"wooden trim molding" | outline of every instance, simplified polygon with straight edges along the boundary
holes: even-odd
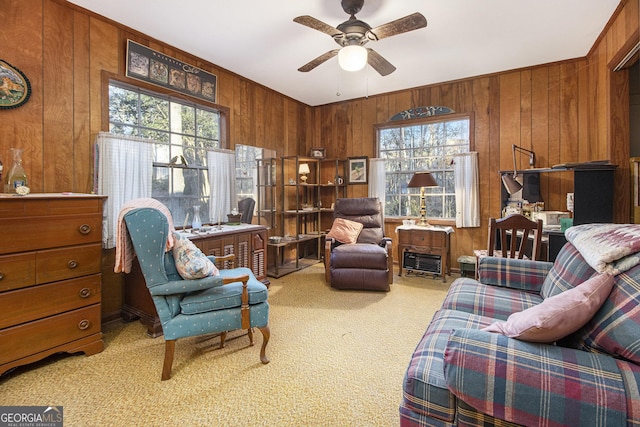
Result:
[[[640,29],[636,29],[629,39],[624,44],[621,48],[612,58],[608,63],[608,67],[614,71],[619,71],[623,69],[631,67],[640,57]]]
[[[171,96],[172,98],[181,99],[187,102],[206,106],[217,110],[221,113],[220,134],[220,141],[223,148],[230,148],[229,134],[230,124],[230,108],[201,99],[153,85],[118,74],[102,70],[101,73],[101,107],[102,111],[101,118],[101,126],[103,131],[108,132],[109,128],[109,84],[112,79],[129,85],[165,95]]]

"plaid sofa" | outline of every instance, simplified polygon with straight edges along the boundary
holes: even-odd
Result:
[[[435,315],[411,357],[404,379],[400,418],[400,426],[510,426],[515,425],[538,426],[640,426],[640,265],[616,276],[613,290],[599,311],[583,328],[553,345],[526,342],[479,330],[497,320],[504,320],[512,313],[539,303],[544,299],[570,289],[589,279],[595,272],[569,242],[563,247],[554,264],[536,261],[486,257],[481,259],[478,266],[479,280],[460,278],[452,284],[440,310]]]

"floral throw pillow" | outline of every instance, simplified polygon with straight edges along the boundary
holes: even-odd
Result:
[[[186,280],[203,278],[210,276],[215,276],[219,275],[219,271],[215,265],[195,244],[185,237],[174,231],[174,245],[172,250],[176,268],[181,277]]]

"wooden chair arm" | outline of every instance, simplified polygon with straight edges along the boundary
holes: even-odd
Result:
[[[224,262],[230,262],[231,264],[231,268],[233,268],[235,264],[235,254],[231,253],[233,254],[229,254],[222,256],[214,256],[216,265],[223,265]]]
[[[223,277],[223,284],[227,284],[237,282],[242,282],[241,310],[241,319],[242,329],[249,329],[251,326],[249,306],[248,297],[248,285],[249,275],[246,274],[234,277]]]
[[[243,274],[245,275],[241,275],[233,277],[224,277],[222,278],[223,282],[223,284],[226,284],[238,282],[242,282],[244,287],[246,288],[248,280],[249,280],[249,275],[247,274]]]
[[[332,247],[332,246],[335,241],[333,238],[329,237],[325,239],[325,252],[324,256],[325,274],[325,281],[326,283],[330,283],[330,258]]]

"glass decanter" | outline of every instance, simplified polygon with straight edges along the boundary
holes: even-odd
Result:
[[[26,173],[22,165],[22,157],[23,149],[11,148],[11,150],[13,157],[13,164],[7,175],[7,179],[6,183],[7,187],[6,191],[12,193],[16,193],[16,188],[22,186],[28,186],[28,182]]]
[[[199,205],[195,205],[194,207],[193,205],[193,214],[194,214],[192,222],[192,229],[194,230],[202,228],[202,224],[199,211],[200,207]]]

